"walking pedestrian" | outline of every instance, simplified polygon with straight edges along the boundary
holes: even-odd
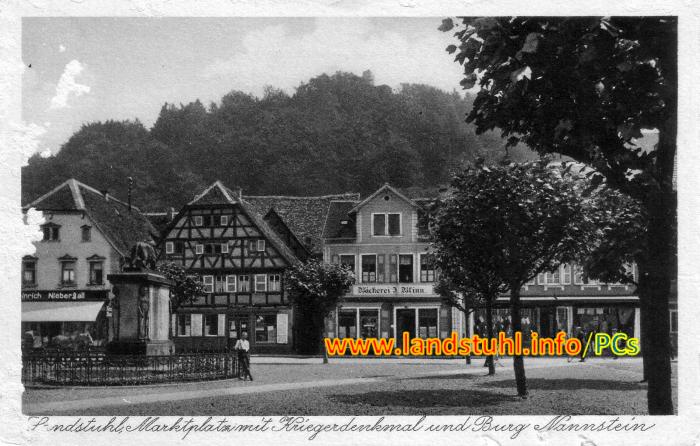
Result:
[[[250,347],[249,342],[247,339],[247,333],[244,332],[241,337],[236,343],[234,347],[237,353],[240,368],[239,369],[239,379],[244,380],[248,378],[253,382],[253,378],[250,372]]]

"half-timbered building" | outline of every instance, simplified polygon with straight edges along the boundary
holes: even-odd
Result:
[[[229,348],[246,332],[255,353],[278,353],[291,352],[294,347],[294,326],[293,309],[284,290],[283,275],[286,268],[321,252],[321,236],[330,201],[347,195],[334,195],[319,197],[242,196],[240,191],[234,191],[217,181],[192,200],[165,226],[159,245],[161,259],[183,265],[190,274],[200,277],[206,292],[194,302],[178,309],[172,319],[172,336],[179,350],[215,350]],[[164,216],[152,214],[156,219]]]

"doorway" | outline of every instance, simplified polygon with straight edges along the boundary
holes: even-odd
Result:
[[[249,326],[249,315],[229,315],[229,325],[228,338],[229,348],[233,348],[237,340],[241,338],[244,332],[246,334],[248,339],[251,344],[254,342],[250,335]]]
[[[396,341],[398,348],[403,348],[403,333],[408,332],[409,339],[415,337],[416,325],[416,313],[415,309],[396,309]]]
[[[557,328],[556,323],[555,312],[555,308],[551,307],[540,307],[540,330],[539,335],[542,337],[554,337]]]

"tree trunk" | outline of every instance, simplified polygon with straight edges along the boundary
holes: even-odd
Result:
[[[522,337],[522,329],[520,309],[520,285],[511,285],[511,290],[510,295],[511,299],[511,317],[514,337],[516,333],[520,332]],[[519,397],[526,398],[528,394],[525,373],[523,356],[520,354],[513,354],[513,363],[517,390]],[[516,345],[516,352],[518,348]]]
[[[639,293],[644,341],[642,353],[646,360],[645,377],[648,382],[648,409],[650,415],[673,415],[671,376],[671,357],[669,306],[669,299],[672,277],[674,269],[670,263],[674,261],[672,238],[674,234],[675,202],[672,197],[666,197],[646,206],[650,216],[647,236],[647,252],[639,266]]]
[[[640,345],[642,356],[643,376],[641,382],[647,382],[648,378],[647,376],[648,364],[648,356],[645,352],[648,350],[646,346],[646,342],[648,329],[646,327],[646,318],[641,315],[647,310],[642,310],[640,307]]]
[[[487,309],[486,321],[487,325],[487,340],[489,348],[494,335],[493,330],[493,318],[492,307],[489,305]],[[495,375],[495,371],[494,356],[489,354],[486,359],[486,363],[488,366],[488,375]]]

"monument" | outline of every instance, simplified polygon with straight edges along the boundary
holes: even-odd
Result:
[[[153,355],[167,355],[174,351],[174,345],[170,337],[170,293],[175,283],[155,270],[156,266],[156,258],[154,248],[146,243],[138,242],[131,250],[130,254],[125,260],[120,273],[108,275],[108,280],[112,283],[114,299],[112,304],[114,323],[114,339],[108,347],[108,352]]]

